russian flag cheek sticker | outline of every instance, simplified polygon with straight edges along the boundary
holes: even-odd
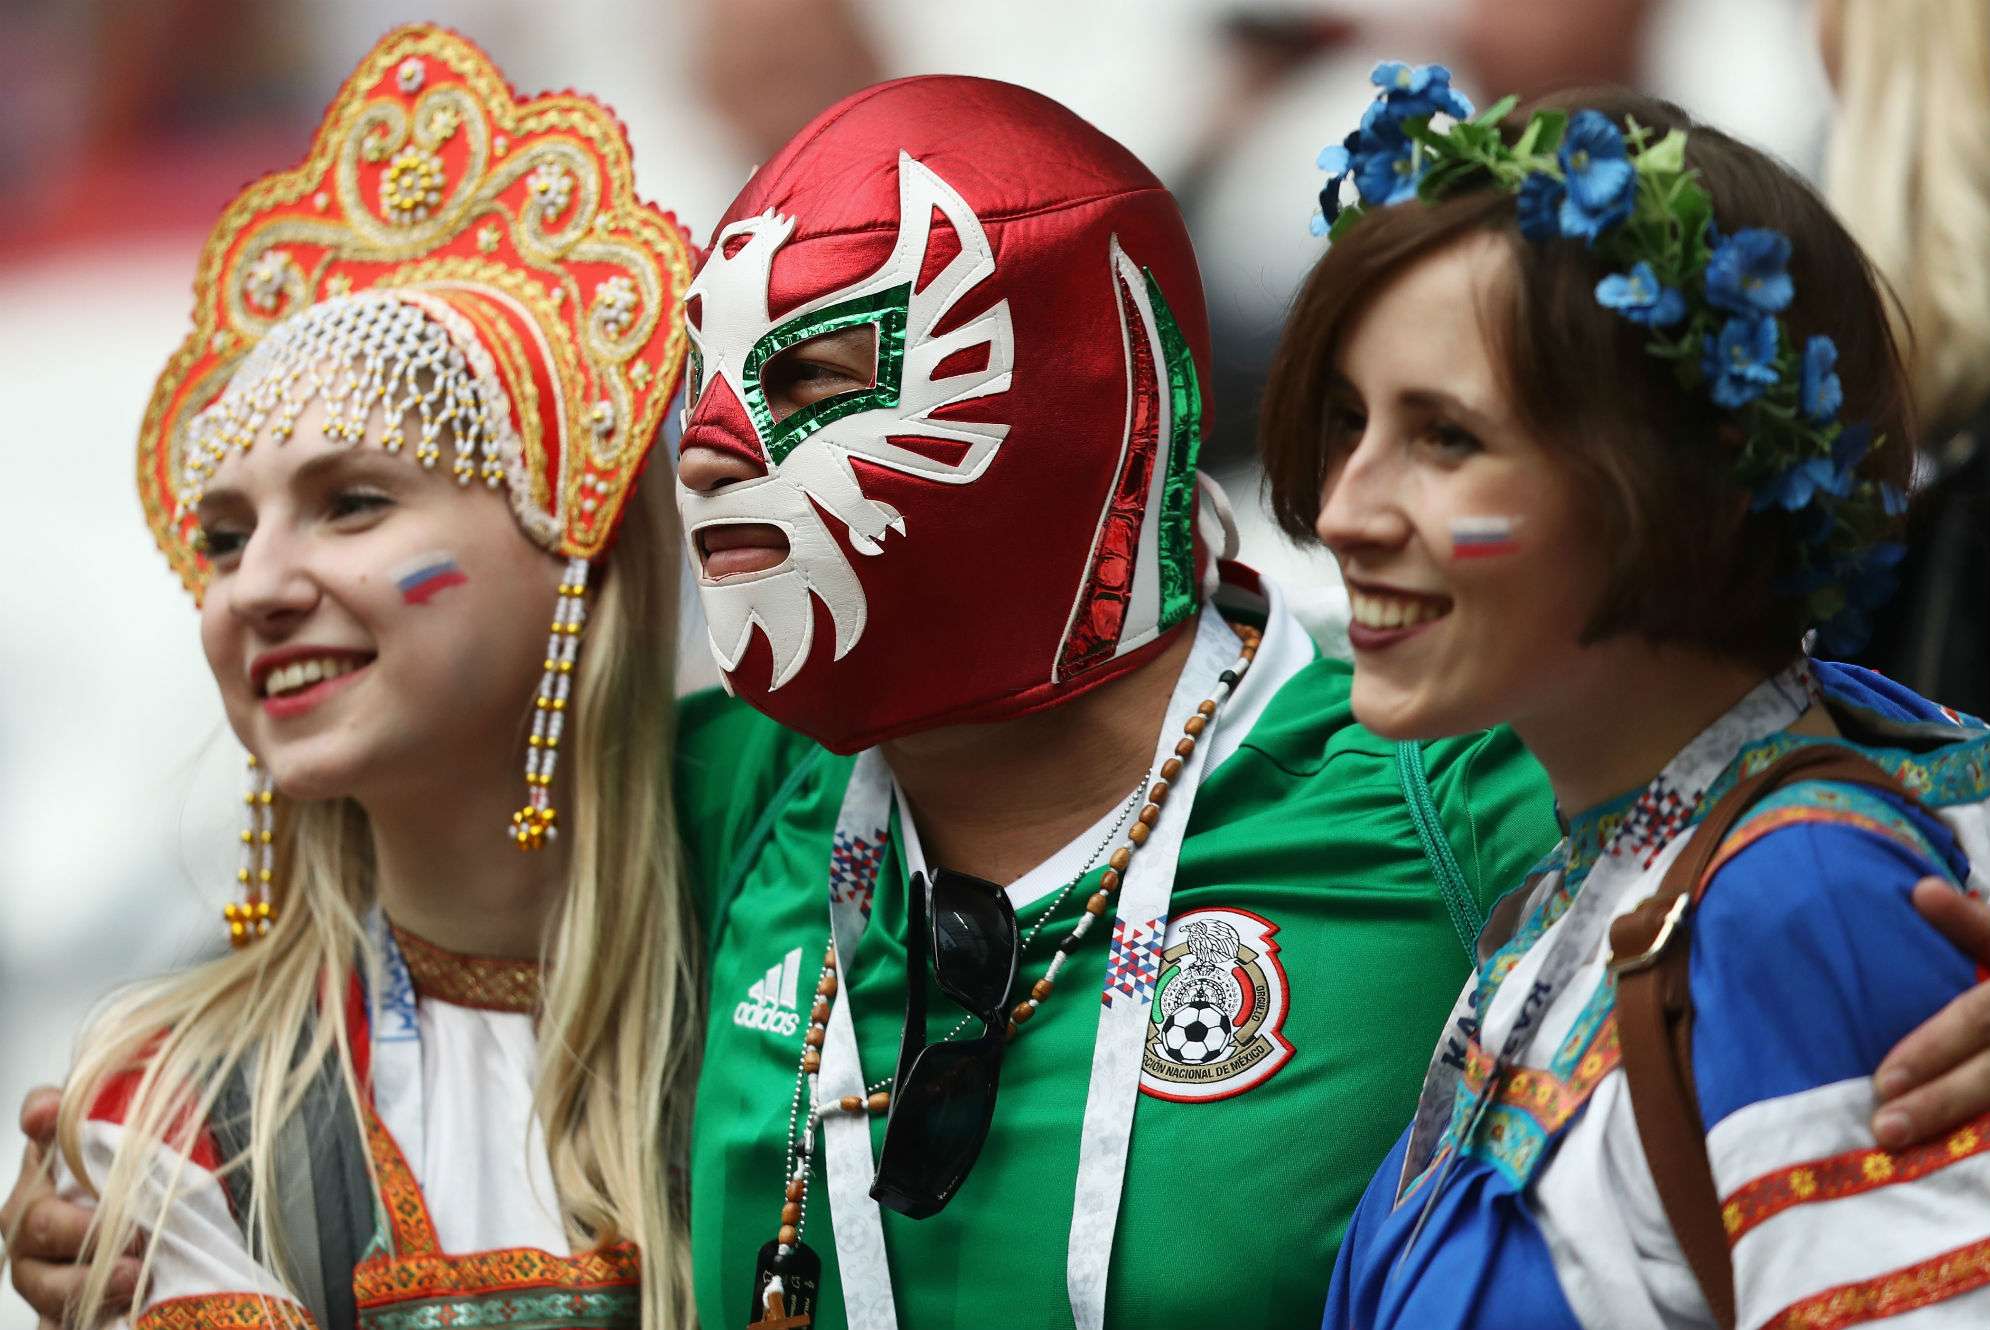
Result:
[[[451,554],[441,551],[434,551],[412,559],[393,570],[392,575],[404,602],[411,605],[423,605],[446,589],[467,583],[468,578]]]
[[[1518,550],[1517,530],[1519,519],[1503,516],[1476,516],[1456,519],[1451,524],[1452,559],[1457,560],[1477,559],[1510,555]]]

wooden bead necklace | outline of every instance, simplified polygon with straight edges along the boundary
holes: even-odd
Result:
[[[1138,787],[1126,805],[1129,810],[1145,794],[1136,819],[1127,827],[1124,814],[1105,843],[1110,844],[1124,825],[1127,840],[1108,857],[1106,870],[1071,931],[1058,942],[1042,976],[1030,987],[1029,995],[1012,1007],[1006,1033],[1013,1042],[1049,995],[1070,955],[1110,907],[1138,850],[1145,845],[1159,819],[1171,785],[1254,660],[1262,637],[1260,631],[1247,625],[1231,625],[1243,643],[1236,663],[1220,673],[1216,688],[1187,719],[1172,753]],[[839,989],[838,960],[833,937],[824,951],[803,1043],[790,1117],[785,1191],[776,1235],[775,1270],[783,1269],[802,1241],[816,1131],[822,1119],[836,1115],[880,1115],[890,1110],[892,1077],[874,1082],[863,1095],[847,1095],[830,1104],[818,1101],[817,1080],[829,1017]],[[763,1289],[763,1314],[747,1330],[782,1330],[807,1326],[812,1318],[788,1315],[783,1279],[776,1273]],[[1097,853],[1046,909],[1045,919],[1096,863]],[[794,1127],[804,1092],[810,1106],[801,1132]],[[1043,924],[1041,920],[1021,943],[1025,948]],[[964,1018],[953,1033],[966,1027]]]

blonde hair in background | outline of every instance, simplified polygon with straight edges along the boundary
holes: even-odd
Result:
[[[1829,156],[1828,191],[1831,203],[1899,296],[1910,377],[1930,441],[1958,427],[1990,396],[1990,5],[1983,0],[1819,0],[1827,47],[1835,47],[1839,106]]]
[[[694,1325],[684,1175],[702,1019],[697,938],[684,882],[671,788],[679,539],[665,472],[658,468],[637,487],[598,581],[579,660],[567,807],[568,878],[543,948],[549,966],[539,1021],[535,1103],[563,1216],[577,1249],[629,1239],[641,1248],[643,1330],[673,1330]],[[345,998],[356,958],[377,970],[362,923],[374,893],[370,829],[358,805],[346,800],[302,802],[277,798],[276,924],[258,943],[195,969],[141,984],[114,997],[90,1024],[64,1096],[57,1138],[70,1171],[82,1178],[81,1133],[88,1111],[113,1076],[141,1068],[120,1145],[104,1182],[76,1324],[99,1322],[114,1258],[162,1216],[182,1189],[185,1160],[227,1074],[241,1067],[249,1090],[248,1150],[221,1168],[248,1170],[253,1194],[245,1226],[254,1259],[281,1274],[274,1163],[278,1129],[331,1056],[360,1119]]]

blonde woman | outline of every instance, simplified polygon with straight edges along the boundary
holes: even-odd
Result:
[[[1874,641],[1861,658],[1919,689],[1979,715],[1990,711],[1990,629],[1981,616],[1982,588],[1990,578],[1990,285],[1990,7],[1978,0],[1819,0],[1820,46],[1838,97],[1828,172],[1829,200],[1891,286],[1910,381],[1919,410],[1918,491],[1901,592],[1876,621]]]
[[[91,1259],[75,1318],[88,1325],[113,1306],[112,1268],[135,1239],[145,1262],[132,1312],[139,1327],[422,1324],[680,1326],[690,1322],[682,1160],[697,1026],[692,947],[668,787],[677,552],[674,518],[637,479],[678,376],[691,247],[673,219],[633,198],[626,140],[604,108],[571,93],[519,101],[480,52],[452,33],[412,26],[385,37],[336,96],[305,164],[251,185],[225,213],[203,253],[192,332],[160,378],[140,436],[140,491],[157,540],[200,604],[202,642],[232,727],[255,758],[233,955],[119,996],[87,1032],[62,1105],[58,1172],[68,1194],[99,1197]]]

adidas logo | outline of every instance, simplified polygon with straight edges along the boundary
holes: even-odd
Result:
[[[796,1002],[798,978],[802,949],[798,947],[787,953],[783,960],[768,969],[763,977],[750,986],[747,997],[737,1004],[733,1013],[734,1024],[742,1028],[758,1029],[782,1036],[792,1036],[800,1026]]]

